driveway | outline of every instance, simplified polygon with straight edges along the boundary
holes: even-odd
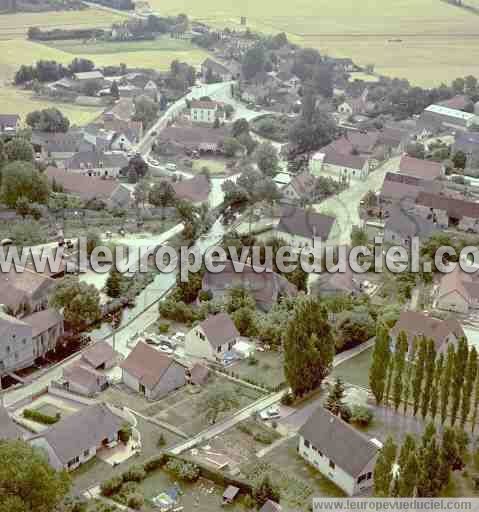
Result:
[[[400,157],[395,157],[390,159],[374,171],[370,173],[366,180],[352,182],[349,188],[336,196],[327,199],[318,205],[314,205],[316,211],[328,214],[333,214],[336,218],[336,225],[334,226],[330,241],[341,244],[346,244],[350,242],[352,226],[361,224],[359,213],[359,208],[360,202],[364,195],[369,191],[376,192],[381,188],[386,172],[397,170]]]

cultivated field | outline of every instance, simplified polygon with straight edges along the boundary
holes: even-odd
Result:
[[[425,85],[431,85],[469,74],[479,75],[479,17],[472,13],[439,0],[366,0],[362,2],[317,0],[299,0],[295,2],[280,2],[244,0],[236,2],[225,2],[221,0],[207,0],[200,2],[193,0],[151,0],[151,5],[165,14],[184,12],[191,16],[219,26],[238,25],[241,16],[247,16],[248,26],[266,32],[286,31],[294,42],[313,47],[336,56],[351,57],[361,64],[374,63],[378,72],[409,79],[413,82]],[[479,6],[479,0],[466,0],[470,5]]]

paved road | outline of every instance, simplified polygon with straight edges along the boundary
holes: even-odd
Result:
[[[317,211],[325,213],[333,213],[336,217],[336,224],[331,236],[332,240],[338,243],[345,244],[350,242],[351,229],[353,225],[360,225],[359,208],[360,202],[363,196],[370,190],[376,192],[381,188],[385,174],[389,171],[397,170],[398,167],[399,157],[395,157],[385,162],[382,166],[370,173],[366,180],[353,182],[349,188],[336,196],[327,199],[314,207]]]

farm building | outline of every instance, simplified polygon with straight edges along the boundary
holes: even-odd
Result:
[[[423,112],[419,120],[421,125],[434,131],[446,128],[461,129],[469,129],[473,124],[478,123],[478,118],[475,114],[469,113],[439,105],[434,104],[426,108]]]

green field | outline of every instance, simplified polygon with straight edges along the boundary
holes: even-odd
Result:
[[[479,75],[479,17],[458,7],[452,6],[440,0],[366,0],[359,2],[340,0],[333,2],[326,0],[299,0],[295,2],[282,2],[243,0],[207,0],[200,2],[193,0],[151,0],[150,5],[164,14],[171,14],[182,12],[217,26],[237,26],[241,16],[246,16],[248,24],[251,28],[271,33],[286,31],[293,41],[305,46],[311,46],[334,56],[349,57],[362,64],[374,63],[378,72],[409,79],[413,82],[425,85],[431,85],[469,74]],[[479,0],[464,0],[472,5],[479,6]],[[387,42],[391,39],[401,39],[401,42]]]

